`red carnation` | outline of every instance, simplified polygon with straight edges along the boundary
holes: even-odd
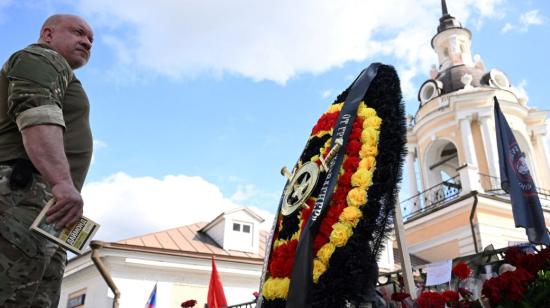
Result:
[[[356,130],[354,126],[349,136],[349,140],[359,140],[361,138],[362,130],[361,128],[357,129]]]
[[[324,245],[329,242],[329,238],[319,233],[315,238],[313,244],[313,253],[316,255],[320,248]]]
[[[332,199],[333,201],[346,200],[347,195],[348,191],[349,190],[344,187],[337,187],[332,196]]]
[[[345,161],[343,164],[343,166],[344,170],[353,172],[358,168],[360,160],[358,156],[349,156]],[[350,144],[351,146],[351,141]]]
[[[349,140],[346,152],[347,155],[353,155],[357,153],[361,150],[361,142],[358,140],[352,139],[354,140]]]
[[[329,237],[332,232],[332,227],[335,222],[336,221],[331,220],[330,223],[325,219],[321,224],[319,228],[319,232],[318,235],[321,235],[327,238]]]
[[[328,131],[332,129],[337,120],[338,114],[340,113],[336,112],[332,112],[334,113],[329,113],[323,114],[314,127],[313,127],[311,135],[314,135],[322,131]]]
[[[351,180],[353,173],[354,172],[350,171],[346,170],[340,177],[338,180],[338,185],[341,186],[349,187],[351,187]]]
[[[464,261],[460,261],[457,265],[456,264],[452,270],[453,275],[454,275],[460,280],[462,280],[467,279],[471,272],[471,270],[468,266]]]
[[[290,276],[292,268],[294,262],[294,258],[297,245],[297,240],[292,240],[286,243],[285,243],[274,249],[272,253],[272,257],[269,264],[269,271],[272,276],[280,278]]]
[[[364,121],[362,118],[358,117],[357,117],[353,124],[352,128],[355,130],[362,130]]]

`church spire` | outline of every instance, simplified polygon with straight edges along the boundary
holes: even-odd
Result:
[[[454,28],[462,28],[462,26],[459,21],[448,13],[447,5],[445,0],[441,0],[442,13],[442,17],[439,19],[440,23],[437,29],[437,32],[440,33],[446,30]]]
[[[444,16],[449,15],[446,2],[447,1],[443,0],[441,1],[442,5],[441,3],[442,9],[442,16]]]

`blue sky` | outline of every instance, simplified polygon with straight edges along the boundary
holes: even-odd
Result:
[[[400,75],[408,114],[414,114],[418,105],[416,97],[418,87],[428,78],[429,69],[437,60],[430,44],[441,14],[440,0],[337,1],[207,1],[84,0],[62,1],[0,0],[0,58],[5,60],[13,52],[36,40],[40,26],[46,17],[57,12],[75,13],[87,19],[96,33],[90,64],[76,72],[88,93],[92,105],[91,120],[95,142],[94,158],[83,193],[86,202],[85,213],[104,225],[97,238],[105,240],[116,240],[144,233],[212,218],[224,210],[236,206],[252,206],[269,220],[275,209],[285,181],[279,174],[280,167],[293,165],[302,149],[312,126],[336,96],[371,62],[381,62],[394,65]],[[549,87],[547,70],[550,66],[550,4],[546,1],[476,0],[450,1],[448,10],[473,32],[472,52],[481,56],[487,68],[498,68],[505,72],[519,92],[528,96],[530,108],[550,109],[550,102],[544,91]]]

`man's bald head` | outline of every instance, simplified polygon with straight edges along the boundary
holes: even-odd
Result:
[[[89,58],[93,40],[93,31],[87,22],[79,16],[68,14],[56,14],[47,18],[41,28],[39,42],[46,45],[60,53],[67,61],[72,68],[75,69],[87,63]]]

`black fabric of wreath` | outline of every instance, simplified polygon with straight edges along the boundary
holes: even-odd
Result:
[[[368,204],[362,207],[363,218],[356,227],[346,246],[336,250],[331,257],[328,270],[322,275],[312,291],[313,302],[311,306],[315,308],[334,307],[345,307],[347,302],[358,304],[368,300],[375,288],[378,272],[376,261],[384,246],[383,241],[392,229],[392,220],[398,193],[397,184],[401,179],[401,171],[405,152],[406,134],[404,109],[398,76],[393,66],[381,65],[365,97],[368,106],[375,109],[382,122],[376,160],[376,169],[373,175],[373,182],[367,193]],[[299,228],[298,211],[283,218],[283,227],[279,235],[279,239],[288,239]],[[317,154],[324,141],[311,139],[301,157],[302,161]],[[286,301],[282,300],[265,300],[263,308],[285,308]],[[336,98],[335,103],[345,101],[349,88]]]

